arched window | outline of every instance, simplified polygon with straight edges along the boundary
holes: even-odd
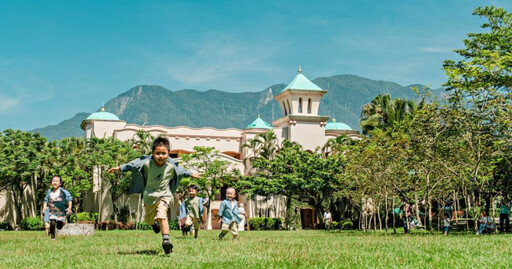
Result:
[[[288,114],[292,114],[291,107],[289,100],[287,100],[288,110]]]
[[[302,108],[302,98],[299,98],[298,113],[302,113],[303,109]]]
[[[311,98],[309,98],[308,101],[307,113],[310,114],[311,114],[311,110],[312,104]]]
[[[283,100],[283,107],[285,116],[289,115],[288,114],[287,108],[285,103]]]

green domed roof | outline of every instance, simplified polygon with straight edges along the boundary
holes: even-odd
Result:
[[[100,111],[93,113],[86,119],[89,120],[116,120],[116,121],[120,120],[116,115],[112,113],[106,112],[104,108],[101,108]]]
[[[263,120],[259,117],[258,118],[246,127],[246,129],[271,129],[272,127],[271,125]]]
[[[312,82],[305,76],[302,73],[301,67],[299,65],[299,70],[297,76],[285,87],[283,91],[285,91],[289,89],[302,90],[319,91],[323,91],[321,88]]]
[[[336,119],[333,119],[332,122],[327,123],[325,127],[325,130],[345,130],[349,131],[352,130],[351,127],[344,123],[338,122],[336,122]]]

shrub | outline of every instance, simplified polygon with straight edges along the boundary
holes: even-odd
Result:
[[[340,228],[344,230],[349,230],[353,228],[353,222],[351,221],[344,221],[341,225],[341,227]]]
[[[249,221],[249,225],[251,230],[276,230],[280,229],[282,224],[282,220],[279,218],[251,218]]]
[[[127,223],[119,222],[117,224],[117,229],[122,230],[132,230],[134,227],[134,223],[132,222]]]
[[[340,223],[336,221],[332,221],[331,226],[331,228],[335,230],[340,229]]]
[[[145,222],[135,222],[133,226],[133,229],[144,230],[152,230],[152,228],[149,224],[148,226]]]
[[[169,229],[172,230],[179,230],[179,227],[178,220],[170,220],[169,223]]]
[[[280,218],[274,218],[275,222],[274,227],[275,230],[280,230],[282,226],[283,222],[284,221]]]
[[[39,230],[43,229],[44,225],[43,221],[36,217],[31,217],[24,219],[22,222],[22,229],[25,230]]]
[[[0,230],[12,230],[12,226],[7,222],[0,222]]]
[[[70,222],[74,223],[79,222],[96,222],[98,214],[97,213],[81,212],[82,213],[74,214],[70,217]],[[77,219],[77,215],[78,217],[78,222]]]
[[[267,230],[274,230],[275,228],[275,219],[273,218],[265,218],[265,225],[264,229]]]
[[[117,223],[113,221],[105,221],[103,222],[99,222],[97,225],[97,229],[102,230],[113,230],[117,228]]]
[[[263,230],[265,225],[265,221],[264,218],[251,218],[249,221],[249,225],[251,230]]]

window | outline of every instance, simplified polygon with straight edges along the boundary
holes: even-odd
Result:
[[[291,106],[289,100],[287,100],[288,110],[288,114],[292,114],[291,110]]]
[[[285,116],[289,115],[288,114],[286,105],[284,101],[283,102],[283,107]]]
[[[299,98],[298,113],[302,113],[303,109],[302,108],[302,98]]]
[[[311,110],[312,102],[310,97],[308,100],[308,104],[307,113],[310,114],[311,114]]]

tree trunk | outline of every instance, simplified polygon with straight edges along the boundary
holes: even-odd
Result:
[[[379,205],[377,207],[377,213],[379,224],[379,230],[382,231],[382,220],[380,212],[380,202]]]
[[[212,230],[211,210],[211,208],[212,198],[210,194],[208,194],[209,203],[208,201],[207,206],[207,215],[206,226],[206,230]]]
[[[428,208],[429,222],[429,226],[430,234],[433,235],[434,231],[433,232],[432,217],[432,203],[430,198],[428,198]]]
[[[395,211],[395,201],[396,197],[394,196],[393,195],[392,202],[392,215],[393,219],[392,221],[393,233],[396,234],[396,226],[395,222],[396,218]]]
[[[14,205],[16,212],[15,227],[19,227],[23,218],[22,213],[22,206],[21,201],[22,193],[20,193],[20,187],[17,185],[16,185],[11,188],[11,191]]]
[[[388,199],[388,195],[386,190],[385,197],[385,215],[386,213],[385,218],[385,229],[387,235],[388,232],[388,224],[389,216]]]

